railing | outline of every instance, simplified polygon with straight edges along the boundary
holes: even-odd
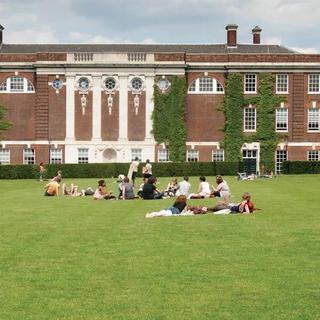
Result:
[[[131,62],[145,62],[147,57],[146,53],[128,53],[127,55],[128,57],[128,61]]]
[[[93,53],[74,53],[74,61],[79,62],[93,61]]]

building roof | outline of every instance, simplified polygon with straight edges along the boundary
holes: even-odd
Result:
[[[88,52],[93,53],[128,53],[132,52],[155,53],[172,53],[217,54],[295,54],[298,53],[285,47],[278,45],[248,44],[238,44],[237,47],[229,47],[225,44],[142,44],[3,44],[0,48],[0,53],[4,54],[39,53],[49,52],[60,53]]]

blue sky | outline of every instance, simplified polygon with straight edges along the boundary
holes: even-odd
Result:
[[[0,0],[0,23],[5,27],[4,42],[9,43],[226,43],[226,37],[225,26],[229,23],[239,24],[238,35],[238,43],[252,43],[251,29],[258,24],[262,29],[262,43],[269,44],[280,44],[307,53],[320,53],[320,39],[319,32],[320,12],[318,0],[270,0],[266,1],[246,0],[139,0],[50,0]]]

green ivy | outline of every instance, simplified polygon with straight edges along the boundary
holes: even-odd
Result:
[[[12,125],[12,123],[4,120],[2,119],[5,117],[5,113],[6,109],[2,106],[0,104],[0,137],[2,132],[8,130]]]
[[[225,116],[224,139],[222,142],[222,146],[225,151],[225,161],[237,161],[241,159],[241,155],[240,151],[242,146],[245,141],[243,134],[243,110],[242,108],[246,103],[243,93],[243,87],[242,78],[241,74],[235,73],[229,75],[226,81],[225,94],[224,104],[223,105],[222,110]]]
[[[171,84],[170,89],[165,93],[161,92],[157,86],[154,86],[154,110],[152,116],[153,124],[153,128],[152,132],[157,143],[165,143],[169,151],[171,161],[176,161],[180,162],[185,161],[186,153],[186,139],[185,116],[186,81],[184,77],[173,76],[171,79]]]

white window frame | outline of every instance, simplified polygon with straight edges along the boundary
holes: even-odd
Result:
[[[320,110],[317,108],[309,108],[308,111],[307,131],[311,133],[314,132],[319,132],[320,130]],[[318,113],[317,122],[313,121],[311,123],[311,117],[310,115],[311,111],[316,111]],[[316,129],[310,129],[310,124],[312,123],[316,123],[318,124],[318,128]]]
[[[89,163],[89,148],[78,148],[78,164],[84,164]],[[86,152],[87,154],[84,153]],[[88,160],[85,160],[86,159]]]
[[[249,74],[244,74],[244,93],[247,94],[256,94],[257,92],[257,74],[253,73],[247,73]],[[248,77],[252,77],[250,76],[254,76],[255,79],[254,84],[254,89],[256,90],[252,91],[254,90],[249,90],[248,92],[247,88],[247,84],[250,85],[250,83],[248,83]]]
[[[250,106],[248,107],[244,107],[243,110],[243,131],[246,132],[256,132],[257,124],[257,115],[256,108],[254,107],[250,107]],[[246,120],[246,110],[254,110],[254,129],[247,129],[246,126],[246,122],[249,122],[247,121]]]
[[[62,149],[60,148],[51,148],[50,151],[50,164],[62,164],[63,162],[63,156]]]
[[[319,161],[319,152],[320,154],[319,150],[308,150],[307,153],[307,160],[310,161]]]
[[[276,174],[281,174],[282,170],[282,164],[283,162],[288,160],[288,152],[287,150],[283,150],[277,149],[275,153],[275,164]]]
[[[314,73],[310,74],[308,76],[308,94],[320,94],[320,74]],[[318,91],[310,91],[310,77],[312,76],[317,76],[318,78]]]
[[[169,151],[170,150],[162,148],[164,149],[158,149],[158,162],[167,162],[171,161],[169,159]]]
[[[35,149],[33,148],[27,148],[23,149],[23,164],[35,164],[36,162],[36,156]],[[32,157],[33,155],[33,161],[31,162],[29,162],[29,158],[32,158],[26,154],[29,152],[32,152],[33,153]],[[28,159],[25,158],[27,158],[27,157],[28,156]]]
[[[289,78],[288,74],[277,74],[276,77],[276,94],[288,94],[289,92]],[[280,81],[280,78],[285,76],[286,82],[285,80],[286,84],[286,91],[279,90],[279,88],[282,84],[283,85]]]
[[[5,90],[1,90],[0,88],[0,93],[18,93],[16,94],[23,93],[35,93],[35,91],[33,83],[28,79],[24,77],[20,76],[12,76],[10,77],[9,77],[2,82],[0,86],[1,88],[5,88]],[[12,78],[16,78],[18,77],[23,79],[23,89],[11,89],[11,82]],[[28,90],[29,86],[29,84],[31,88],[32,86],[32,90]]]
[[[191,149],[187,150],[186,157],[186,161],[189,162],[199,162],[199,152],[200,151]],[[191,159],[190,154],[190,153],[194,153],[192,154],[195,155],[194,159],[196,160],[188,160]]]
[[[284,108],[278,107],[280,108],[276,108],[276,119],[275,123],[276,129],[275,127],[276,132],[288,132],[288,108]],[[280,111],[286,111],[286,119],[285,121],[286,127],[287,128],[283,129],[279,127],[278,129],[278,124],[283,123],[279,121],[279,116],[278,112]]]
[[[204,77],[200,77],[192,81],[188,88],[188,94],[224,94],[224,88],[220,82],[216,79],[212,77],[208,76],[202,76]],[[211,79],[212,81],[212,90],[208,91],[200,91],[200,79]],[[195,90],[193,91],[190,90],[190,88],[194,83],[195,85]],[[222,91],[218,91],[217,88],[219,83],[220,87],[221,85]]]
[[[9,165],[11,160],[10,149],[4,148],[0,148],[0,165]]]
[[[217,150],[212,150],[212,162],[221,162],[225,161],[224,149],[215,149]]]
[[[131,148],[131,161],[134,161],[136,157],[138,157],[138,161],[140,161],[140,163],[143,159],[143,150],[140,148]]]

